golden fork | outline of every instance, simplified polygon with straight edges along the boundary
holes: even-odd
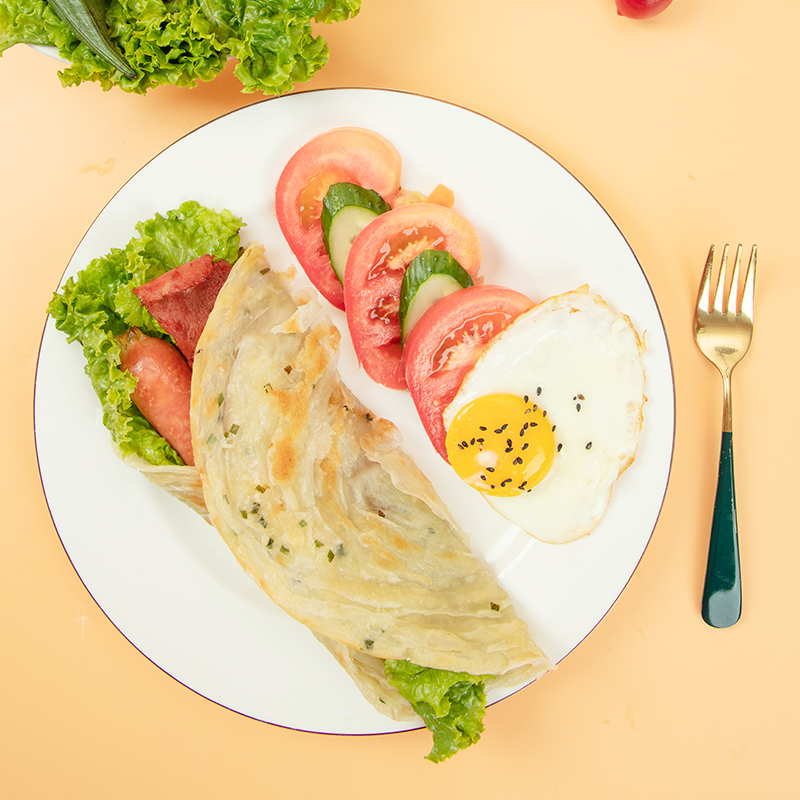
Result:
[[[753,329],[754,286],[756,273],[757,247],[753,247],[740,295],[739,280],[742,246],[738,246],[728,292],[726,294],[726,277],[729,246],[724,247],[712,305],[711,300],[710,280],[714,258],[714,245],[710,248],[699,291],[694,324],[694,336],[699,349],[720,371],[723,381],[724,396],[722,437],[718,478],[702,604],[702,616],[706,623],[717,628],[728,627],[736,623],[741,615],[741,587],[733,462],[731,386],[731,373],[750,347]]]

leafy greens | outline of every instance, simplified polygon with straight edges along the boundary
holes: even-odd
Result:
[[[328,60],[329,48],[322,36],[314,33],[312,22],[330,23],[348,20],[360,11],[360,0],[109,0],[106,18],[111,37],[138,75],[128,79],[79,41],[44,0],[0,0],[0,53],[17,43],[57,46],[59,55],[71,64],[58,74],[64,87],[88,81],[97,81],[105,91],[117,85],[123,90],[142,94],[159,85],[194,86],[199,81],[211,81],[222,71],[228,58],[236,59],[234,73],[241,83],[243,92],[286,93],[298,82],[308,81]]]
[[[136,224],[137,235],[122,249],[113,249],[103,257],[95,259],[75,277],[67,280],[61,292],[54,295],[48,308],[57,329],[66,333],[69,341],[77,341],[82,345],[86,363],[86,372],[102,404],[104,425],[108,428],[122,455],[136,454],[155,465],[182,464],[180,457],[143,417],[130,397],[137,379],[120,369],[120,348],[116,338],[132,326],[138,326],[145,334],[167,338],[165,333],[132,292],[134,288],[196,257],[209,254],[233,263],[238,258],[242,220],[227,211],[218,212],[188,200],[177,209]]]
[[[385,660],[385,671],[388,680],[412,706],[421,717],[433,735],[433,746],[426,758],[435,763],[439,763],[478,741],[484,728],[483,719],[486,705],[485,682],[490,676],[478,676],[463,672],[455,672],[418,666],[408,661]]]

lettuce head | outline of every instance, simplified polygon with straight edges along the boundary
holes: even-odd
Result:
[[[290,91],[296,83],[309,80],[328,60],[329,48],[323,37],[315,32],[313,24],[345,21],[360,12],[360,0],[108,0],[106,20],[113,41],[137,73],[135,78],[127,78],[84,45],[56,15],[45,0],[0,0],[0,52],[18,43],[55,46],[69,64],[58,76],[65,87],[89,81],[98,82],[105,91],[117,85],[121,90],[143,94],[158,85],[194,86],[200,81],[212,81],[223,69],[228,59],[235,59],[234,73],[240,81],[244,92],[261,92],[272,95]]]

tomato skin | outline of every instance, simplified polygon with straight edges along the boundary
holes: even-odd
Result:
[[[616,0],[617,11],[618,15],[634,19],[644,19],[653,17],[661,13],[671,4],[672,0]]]
[[[374,381],[389,388],[405,389],[406,381],[402,361],[401,330],[399,320],[399,301],[403,275],[410,262],[422,251],[433,248],[447,250],[476,281],[480,266],[482,250],[478,233],[468,220],[451,208],[431,203],[418,203],[396,208],[376,218],[363,229],[352,245],[345,269],[344,289],[348,326],[359,363]]]
[[[425,312],[410,332],[403,351],[403,361],[406,381],[420,419],[434,447],[447,462],[446,433],[442,419],[443,412],[453,399],[467,374],[471,370],[487,343],[522,313],[533,307],[533,301],[525,295],[505,287],[493,285],[476,285],[459,290],[439,300]]]
[[[278,180],[275,192],[275,204],[277,220],[287,243],[311,282],[332,305],[344,310],[343,289],[331,266],[324,244],[320,219],[322,200],[330,184],[345,180],[375,191],[391,204],[399,189],[402,159],[395,147],[380,134],[363,128],[345,127],[331,130],[315,137],[304,145],[289,159]]]

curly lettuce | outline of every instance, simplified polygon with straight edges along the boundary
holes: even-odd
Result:
[[[419,666],[407,661],[386,660],[384,666],[387,679],[412,706],[421,717],[433,736],[433,746],[426,758],[435,763],[439,763],[478,741],[484,729],[483,721],[486,705],[485,682],[490,676],[478,676],[463,672],[454,672]]]
[[[153,465],[182,464],[180,457],[141,414],[131,398],[137,379],[120,369],[120,347],[116,338],[134,325],[148,335],[168,337],[132,292],[133,288],[155,278],[169,270],[202,255],[211,254],[232,263],[237,259],[240,245],[239,230],[243,222],[227,210],[218,212],[188,200],[177,209],[136,224],[137,235],[122,249],[113,248],[106,256],[95,259],[73,278],[68,279],[60,293],[55,293],[47,309],[57,329],[67,334],[68,341],[81,343],[86,361],[85,370],[102,405],[104,425],[110,432],[122,455],[137,454]]]
[[[53,45],[70,65],[58,74],[64,87],[94,80],[106,90],[116,86],[125,91],[143,94],[160,84],[190,87],[215,78],[222,71],[228,58],[236,59],[234,73],[241,83],[242,91],[281,94],[291,90],[296,83],[307,81],[328,62],[329,48],[323,37],[314,33],[313,23],[335,23],[354,17],[360,11],[360,0],[109,0],[106,18],[111,37],[138,75],[128,79],[95,54],[64,25],[44,0],[0,0],[0,52],[17,43]]]

